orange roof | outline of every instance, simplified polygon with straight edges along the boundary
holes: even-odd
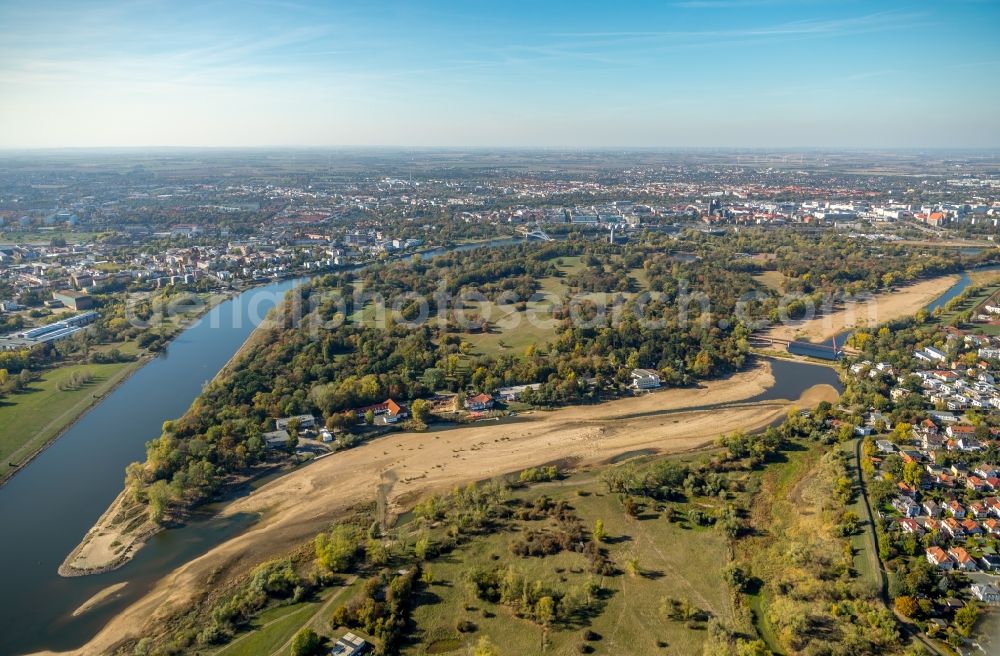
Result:
[[[959,563],[967,563],[972,561],[971,557],[965,549],[961,547],[954,547],[949,550],[950,555],[954,556]]]
[[[948,555],[940,547],[936,546],[932,546],[927,549],[927,554],[934,558],[935,561],[940,562],[948,560]]]

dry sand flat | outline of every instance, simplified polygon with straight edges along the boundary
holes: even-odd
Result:
[[[726,431],[759,429],[782,417],[793,404],[805,408],[823,400],[836,401],[837,391],[828,385],[815,385],[796,400],[748,402],[774,383],[769,364],[764,364],[726,380],[710,382],[699,389],[668,390],[593,406],[577,406],[536,414],[524,421],[506,423],[484,422],[468,427],[419,433],[394,434],[320,460],[264,486],[255,493],[230,504],[222,514],[262,513],[263,519],[248,531],[223,543],[164,577],[148,594],[113,619],[88,645],[72,653],[100,654],[125,637],[141,635],[146,622],[155,622],[192,602],[210,574],[240,562],[251,563],[276,555],[308,540],[350,506],[375,499],[379,484],[383,484],[390,510],[397,511],[427,493],[561,459],[572,459],[579,464],[600,463],[620,453],[637,449],[656,449],[662,452],[679,452],[705,445]]]
[[[145,514],[144,507],[134,503],[127,507],[128,492],[123,490],[87,533],[76,548],[69,554],[57,570],[60,575],[67,577],[96,574],[113,570],[129,561],[136,551],[142,547],[145,540],[158,529],[154,524],[144,521]]]
[[[790,322],[770,328],[763,336],[785,340],[802,340],[816,343],[824,341],[853,327],[872,326],[913,314],[933,301],[955,284],[959,279],[959,275],[949,275],[924,280],[893,291],[873,295],[870,300],[848,304],[832,312],[803,321]]]
[[[124,581],[110,586],[100,591],[86,601],[72,613],[73,618],[85,613],[102,603],[114,597],[123,589],[127,586],[128,582]]]

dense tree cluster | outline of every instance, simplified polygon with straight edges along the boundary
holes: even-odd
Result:
[[[367,580],[362,592],[348,603],[335,608],[331,618],[331,627],[335,630],[345,627],[361,629],[379,641],[375,649],[377,655],[398,653],[400,642],[406,631],[412,604],[413,589],[420,574],[419,567],[414,566],[391,575],[385,571]]]
[[[745,366],[751,323],[776,315],[783,306],[776,293],[766,290],[752,275],[776,266],[801,294],[823,297],[872,289],[955,268],[956,258],[908,258],[903,247],[855,243],[788,233],[749,230],[727,239],[691,233],[669,246],[687,249],[687,257],[677,257],[662,237],[652,234],[625,246],[579,239],[449,253],[432,258],[380,263],[367,268],[319,276],[291,293],[283,309],[246,349],[242,360],[204,390],[188,412],[148,445],[146,467],[129,469],[128,481],[138,500],[185,505],[208,497],[231,475],[241,473],[266,457],[261,438],[277,417],[314,413],[337,426],[350,429],[353,409],[392,398],[407,402],[446,388],[461,393],[491,392],[501,386],[540,382],[538,390],[527,390],[522,398],[526,403],[550,404],[599,399],[624,391],[633,367],[657,369],[666,385],[681,385],[731,372]],[[520,307],[540,291],[540,279],[560,275],[559,261],[578,255],[584,267],[568,280],[573,289],[632,290],[636,270],[641,270],[650,291],[605,299],[557,297],[549,310],[555,328],[548,343],[531,346],[525,353],[471,353],[462,334],[490,329],[490,319],[474,310],[484,298],[500,307]],[[388,309],[384,326],[372,321],[380,302]]]

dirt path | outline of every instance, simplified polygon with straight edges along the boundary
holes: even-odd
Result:
[[[113,619],[89,644],[74,653],[89,654],[102,653],[125,636],[141,635],[145,623],[154,623],[190,603],[210,572],[239,560],[248,564],[286,551],[310,539],[349,507],[375,499],[382,471],[393,470],[397,481],[386,493],[389,512],[396,513],[410,506],[421,496],[475,480],[480,480],[567,458],[579,464],[598,464],[626,451],[654,448],[661,452],[680,452],[713,442],[723,432],[760,429],[783,417],[791,406],[810,407],[823,400],[836,401],[837,390],[825,384],[807,389],[799,399],[747,403],[774,384],[769,364],[765,363],[725,380],[710,382],[697,389],[668,390],[598,405],[569,407],[550,412],[537,413],[523,421],[507,423],[487,422],[463,428],[401,434],[393,434],[321,460],[273,482],[230,504],[222,514],[261,513],[264,518],[249,530],[221,544],[163,578],[151,592]]]

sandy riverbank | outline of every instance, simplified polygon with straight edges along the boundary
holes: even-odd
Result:
[[[914,314],[917,309],[924,307],[939,297],[960,279],[960,275],[955,274],[923,280],[896,290],[873,295],[869,300],[846,304],[832,312],[806,320],[790,322],[770,328],[762,336],[784,340],[802,340],[816,343],[822,342],[851,328],[876,325]]]
[[[654,449],[661,452],[682,452],[712,443],[719,434],[739,429],[755,431],[781,418],[791,406],[809,407],[823,400],[836,401],[837,390],[825,384],[807,389],[800,399],[749,402],[774,384],[770,364],[765,363],[725,380],[710,382],[697,389],[668,390],[593,406],[576,406],[532,415],[524,421],[508,423],[485,422],[468,427],[413,433],[393,434],[321,460],[270,483],[249,496],[230,503],[221,514],[258,513],[265,517],[255,526],[166,575],[148,594],[118,615],[89,643],[72,654],[102,654],[123,638],[142,634],[146,622],[156,622],[192,601],[211,572],[223,570],[237,561],[250,563],[285,552],[315,535],[340,513],[354,505],[375,499],[380,482],[393,481],[386,492],[390,512],[399,512],[427,493],[557,460],[571,460],[579,466],[601,463],[621,453],[639,449]]]
[[[128,582],[121,582],[107,587],[94,595],[73,612],[71,616],[76,617],[85,613],[102,603],[115,597],[123,589],[128,585]]]
[[[142,547],[146,539],[160,530],[158,526],[146,520],[146,508],[130,500],[128,490],[123,490],[58,568],[59,576],[70,577],[97,574],[111,571],[127,563],[138,549]]]

